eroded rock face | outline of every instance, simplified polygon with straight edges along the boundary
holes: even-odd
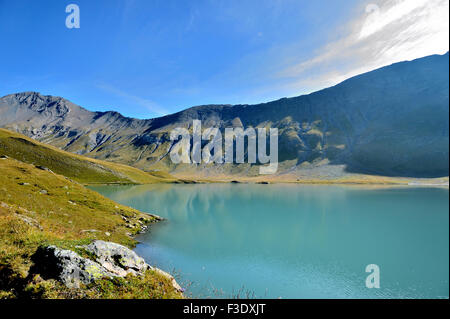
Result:
[[[96,261],[109,271],[119,276],[123,277],[130,273],[136,275],[143,273],[146,270],[150,268],[146,263],[143,258],[139,257],[135,252],[121,245],[114,243],[97,240],[87,246],[83,246],[86,250],[96,256]]]
[[[32,272],[40,274],[44,279],[55,279],[63,283],[69,287],[79,287],[79,283],[88,284],[105,277],[114,277],[113,273],[109,272],[99,264],[88,259],[82,257],[70,250],[65,250],[58,248],[55,246],[49,246],[45,247],[39,247],[35,254],[32,257],[34,264]]]
[[[99,279],[117,277],[124,277],[129,274],[136,275],[143,275],[146,270],[152,270],[170,280],[173,287],[179,292],[183,292],[183,290],[171,275],[157,268],[149,266],[144,259],[139,256],[133,251],[124,246],[114,243],[97,240],[86,246],[81,247],[95,256],[96,261],[81,257],[80,255],[70,250],[64,250],[55,246],[39,247],[32,257],[34,265],[30,271],[32,273],[40,274],[43,279],[55,279],[72,288],[77,288],[81,284],[89,284]]]

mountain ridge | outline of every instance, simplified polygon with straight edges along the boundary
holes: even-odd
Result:
[[[171,143],[169,136],[170,130],[176,127],[190,128],[194,119],[202,120],[203,127],[278,127],[280,134],[280,174],[289,173],[301,177],[305,172],[325,177],[340,176],[353,173],[394,176],[431,177],[448,176],[448,53],[398,63],[350,78],[334,86],[305,95],[257,104],[216,104],[196,106],[162,117],[149,119],[135,119],[126,117],[115,111],[91,112],[61,97],[44,96],[35,92],[26,92],[7,95],[0,99],[0,126],[10,129],[74,153],[134,166],[146,170],[165,170],[175,174],[231,175],[254,176],[257,171],[257,165],[244,164],[238,165],[174,165],[167,156]]]

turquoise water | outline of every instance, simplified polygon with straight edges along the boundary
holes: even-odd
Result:
[[[178,273],[180,283],[188,288],[188,294],[199,298],[218,297],[318,298],[449,298],[449,190],[439,188],[362,188],[343,186],[253,185],[242,184],[187,185],[99,186],[93,189],[112,199],[140,210],[160,215],[168,219],[151,227],[150,231],[137,238],[142,242],[135,250],[150,263],[168,271]],[[368,274],[364,270],[369,263],[380,267],[380,288],[367,289],[365,283]]]

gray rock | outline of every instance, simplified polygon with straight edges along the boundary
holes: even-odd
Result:
[[[95,255],[97,261],[93,261],[82,257],[78,254],[70,250],[63,250],[55,246],[39,247],[32,257],[34,264],[30,270],[30,274],[38,274],[45,279],[56,279],[71,288],[78,288],[80,284],[89,284],[99,279],[105,278],[124,277],[129,274],[137,275],[141,275],[147,270],[151,270],[167,278],[178,292],[183,292],[183,290],[176,281],[173,276],[157,268],[147,265],[144,260],[131,250],[119,244],[97,240],[86,246],[78,246]]]
[[[39,230],[43,230],[42,226],[41,226],[37,220],[28,216],[27,216],[20,214],[16,213],[13,215],[20,219],[28,225],[32,227],[35,227],[39,229]]]
[[[123,277],[130,273],[136,275],[141,274],[146,270],[150,268],[146,263],[143,258],[139,257],[135,252],[121,245],[114,243],[97,240],[92,243],[84,247],[89,252],[96,256],[96,261],[102,265],[106,269],[110,272]]]
[[[50,169],[44,166],[38,165],[34,166],[38,169],[50,172],[52,172]]]
[[[79,283],[88,284],[105,277],[114,277],[115,275],[109,272],[99,264],[88,259],[82,257],[70,250],[63,250],[54,246],[48,246],[46,247],[39,247],[35,254],[31,257],[34,264],[31,270],[32,273],[39,273],[43,279],[55,279],[63,283],[70,288],[79,287]]]

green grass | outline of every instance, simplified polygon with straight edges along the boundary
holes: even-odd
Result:
[[[119,299],[179,299],[183,296],[174,290],[169,281],[161,275],[149,269],[144,275],[139,277],[130,275],[124,278],[102,279],[90,285],[83,285],[79,288],[68,288],[59,283],[54,280],[44,280],[38,275],[34,276],[25,286],[22,293],[23,297],[47,299]]]
[[[27,163],[45,167],[56,173],[63,175],[76,181],[85,184],[109,184],[113,183],[124,184],[140,184],[170,182],[177,180],[168,174],[159,172],[155,173],[149,173],[126,165],[108,162],[89,158],[63,151],[55,147],[38,142],[23,135],[9,131],[4,129],[0,129],[0,155],[5,155]]]
[[[84,289],[73,290],[65,287],[53,280],[44,280],[38,276],[30,277],[28,272],[32,263],[30,258],[39,246],[52,244],[65,249],[71,249],[83,254],[77,247],[98,239],[120,243],[131,248],[135,245],[135,240],[131,237],[141,230],[141,223],[150,223],[156,221],[156,217],[116,203],[61,175],[40,169],[31,164],[25,163],[12,158],[2,158],[0,164],[0,298],[32,297],[37,298],[170,298],[182,296],[173,289],[168,280],[152,272],[147,272],[144,277],[127,278],[120,280],[102,280]]]

